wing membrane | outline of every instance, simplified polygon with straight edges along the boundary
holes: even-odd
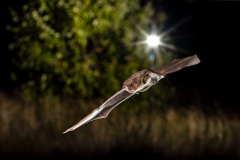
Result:
[[[159,74],[164,75],[172,73],[189,66],[195,65],[199,63],[200,63],[200,61],[197,56],[198,55],[193,55],[195,56],[191,56],[184,58],[180,59],[176,59],[173,61],[163,66],[158,68],[152,69],[153,71]]]
[[[119,104],[133,95],[135,94],[127,92],[124,88],[116,93],[106,101],[98,108],[94,110],[93,111],[93,112],[80,121],[75,125],[67,130],[62,134],[64,134],[70,131],[73,131],[79,127],[85,124],[98,119],[106,118],[111,111]]]

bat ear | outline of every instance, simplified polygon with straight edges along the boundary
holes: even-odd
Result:
[[[135,84],[136,85],[138,83],[137,78],[133,78],[135,79],[132,79],[134,85]]]
[[[149,74],[148,74],[146,75],[145,75],[143,79],[143,83],[145,84],[149,78]]]

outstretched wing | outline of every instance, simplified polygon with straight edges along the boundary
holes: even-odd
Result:
[[[177,71],[183,68],[190,66],[195,65],[199,63],[200,63],[200,61],[197,56],[198,55],[192,55],[194,56],[190,56],[185,58],[180,59],[176,59],[173,61],[161,67],[152,69],[151,70],[155,72],[159,75],[164,75],[172,73]]]
[[[94,110],[93,111],[92,113],[87,116],[75,125],[67,130],[62,134],[64,134],[70,131],[73,131],[79,127],[85,124],[94,120],[105,118],[106,118],[111,111],[119,104],[125,100],[133,95],[134,95],[134,93],[130,93],[124,89],[122,89],[116,93],[106,101],[98,108]]]

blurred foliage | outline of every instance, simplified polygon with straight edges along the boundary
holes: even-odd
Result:
[[[124,1],[126,0],[71,0],[67,1],[59,0],[33,0],[26,4],[22,7],[22,11],[18,11],[10,8],[13,24],[5,27],[12,32],[14,36],[14,42],[9,45],[9,49],[17,51],[17,54],[13,54],[12,58],[12,62],[19,70],[11,72],[10,76],[12,80],[19,83],[26,99],[43,94],[52,95],[57,94],[72,95],[78,93],[84,97],[88,97],[94,95],[100,95],[108,97],[114,92],[120,89],[124,80],[136,71],[147,68],[148,61],[144,60],[145,63],[139,63],[143,50],[131,45],[125,45],[137,41],[142,36],[137,27],[140,26],[145,30],[150,24],[153,11],[150,4],[140,7],[138,0]]]
[[[132,98],[128,99],[110,113],[107,119],[96,120],[81,127],[72,132],[62,135],[63,131],[72,126],[100,105],[103,101],[93,97],[91,101],[77,100],[70,98],[51,98],[47,97],[40,102],[24,102],[20,99],[13,96],[7,96],[0,91],[0,122],[1,126],[0,135],[0,155],[3,160],[11,158],[2,158],[3,155],[9,155],[17,159],[33,159],[37,157],[43,159],[57,156],[61,158],[62,154],[69,158],[73,157],[83,159],[83,156],[96,156],[99,160],[99,155],[108,155],[112,154],[116,151],[121,154],[130,154],[134,152],[144,153],[151,151],[153,155],[166,156],[163,159],[174,157],[174,159],[181,157],[183,159],[195,159],[190,156],[204,156],[205,154],[212,155],[225,156],[229,155],[238,157],[237,150],[240,145],[240,118],[237,112],[227,112],[221,109],[200,102],[195,105],[188,106],[188,109],[183,109],[181,106],[175,107],[171,104],[165,105],[159,110],[159,104],[154,102],[152,106],[147,106],[139,109],[147,109],[152,108],[153,110],[147,113],[142,111],[136,112],[132,112],[132,107],[141,105],[145,102],[140,100],[139,105],[128,103]],[[207,114],[200,108],[204,105],[209,108],[216,108],[215,114]],[[127,108],[131,109],[126,111],[121,109]],[[21,155],[26,155],[26,158],[22,158]]]

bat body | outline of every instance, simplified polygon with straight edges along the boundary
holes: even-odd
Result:
[[[74,131],[77,128],[85,124],[94,120],[105,118],[106,118],[111,111],[119,104],[135,94],[146,91],[147,90],[153,85],[157,84],[159,80],[163,78],[168,74],[175,72],[186,67],[198,64],[200,61],[196,55],[193,56],[191,56],[184,58],[180,59],[176,59],[173,61],[161,67],[157,68],[143,70],[135,73],[128,78],[123,84],[123,88],[112,96],[106,101],[98,108],[96,109],[90,114],[75,125],[67,130],[62,134],[64,134],[70,131]]]

